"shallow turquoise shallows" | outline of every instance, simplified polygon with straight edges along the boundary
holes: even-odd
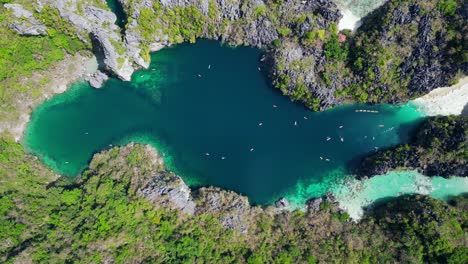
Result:
[[[193,45],[185,44],[163,50],[152,55],[152,63],[148,70],[139,71],[134,74],[132,82],[123,82],[112,78],[102,89],[94,89],[83,83],[77,83],[64,94],[58,95],[35,110],[23,141],[28,150],[40,156],[45,162],[59,173],[74,176],[86,168],[93,154],[114,145],[121,145],[132,141],[151,144],[164,153],[167,166],[180,175],[192,186],[211,185],[227,188],[248,195],[253,202],[262,204],[270,202],[280,196],[303,192],[307,196],[323,194],[326,185],[319,184],[338,180],[353,169],[360,157],[379,148],[391,146],[408,140],[409,133],[421,119],[421,115],[412,105],[396,106],[382,105],[374,106],[356,105],[341,107],[321,113],[314,113],[295,103],[270,86],[259,62],[261,51],[244,47],[238,48],[224,47],[213,41],[202,40]],[[375,111],[379,113],[356,112],[361,109]],[[307,186],[322,186],[315,189],[307,189]]]

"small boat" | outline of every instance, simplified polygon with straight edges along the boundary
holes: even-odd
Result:
[[[114,145],[110,144],[108,145],[111,147]]]
[[[277,105],[273,104],[273,108],[277,108]]]
[[[206,156],[210,156],[210,153],[205,153]]]
[[[306,116],[302,117],[305,119],[303,120],[308,120],[308,117]]]
[[[326,140],[329,141],[331,140],[331,137],[327,137]]]
[[[211,69],[211,65],[208,65],[208,69]]]
[[[252,148],[251,147],[250,152],[254,151],[254,148]]]
[[[261,122],[257,125],[262,126],[264,124]]]
[[[375,137],[373,135],[372,140],[375,140]]]
[[[150,70],[155,71],[157,70],[154,68]]]
[[[341,142],[344,142],[344,138],[342,137],[340,137]]]
[[[295,120],[294,125],[297,126],[297,121],[296,122]]]
[[[320,156],[320,159],[323,160],[323,158],[324,157]]]
[[[70,162],[66,161],[65,164],[68,164]]]
[[[381,127],[385,127],[384,126],[383,124],[381,124],[377,126]]]
[[[340,128],[340,129],[344,127],[342,125],[338,127]]]
[[[201,78],[203,76],[200,74],[198,74],[198,77]]]
[[[262,68],[258,67],[258,71],[261,71],[261,69]]]
[[[328,162],[331,160],[327,158],[328,159],[324,159]]]
[[[84,134],[88,135],[89,133],[90,132],[85,132]]]
[[[224,155],[223,157],[221,157],[222,160],[226,160],[225,159]]]

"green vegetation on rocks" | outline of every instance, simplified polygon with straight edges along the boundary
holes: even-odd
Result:
[[[269,208],[252,207],[245,203],[246,199],[236,194],[216,189],[205,189],[195,190],[192,195],[197,208],[194,214],[184,213],[176,208],[172,209],[161,203],[164,199],[150,199],[147,190],[155,175],[165,170],[155,152],[144,146],[134,145],[112,149],[96,155],[87,171],[77,179],[59,178],[32,156],[24,153],[22,146],[3,136],[0,140],[0,201],[0,261],[4,263],[23,262],[46,263],[80,262],[155,263],[181,262],[264,263],[319,263],[332,262],[361,263],[391,262],[412,263],[432,262],[443,263],[462,263],[467,261],[467,250],[464,244],[467,222],[466,214],[467,198],[457,198],[449,205],[443,202],[420,196],[402,198],[379,205],[357,223],[348,220],[348,215],[340,211],[332,201],[322,202],[318,208],[309,208],[307,212],[296,211],[292,212]],[[158,188],[150,192],[158,195]],[[168,197],[169,192],[159,198]]]
[[[138,43],[144,59],[155,43],[157,47],[186,41],[193,42],[198,38],[219,39],[232,45],[250,45],[264,48],[266,53],[263,59],[270,70],[270,75],[273,85],[295,101],[300,101],[313,110],[322,110],[348,102],[374,103],[389,102],[402,102],[425,94],[433,89],[454,83],[461,75],[466,74],[467,53],[465,20],[462,0],[405,1],[391,0],[363,19],[363,25],[354,33],[348,31],[338,32],[337,26],[340,16],[336,5],[327,1],[266,1],[238,0],[230,2],[215,0],[200,2],[155,1],[153,6],[147,6],[141,1],[123,1],[131,18],[127,26],[127,40]]]
[[[423,95],[436,88],[453,84],[463,74],[467,74],[467,68],[468,56],[466,42],[467,31],[463,8],[463,1],[443,0],[420,1],[416,0],[406,1],[394,0],[388,2],[363,19],[362,24],[353,37],[350,56],[348,64],[351,68],[356,79],[343,95],[347,97],[351,97],[363,102],[374,103],[388,102],[392,103],[406,101]]]
[[[422,124],[415,135],[412,143],[385,150],[380,151],[366,158],[363,162],[361,166],[360,174],[367,176],[379,175],[384,174],[390,170],[399,169],[418,169],[424,174],[430,176],[468,176],[468,118],[463,116],[450,116],[446,117],[431,117]]]
[[[9,25],[16,23],[17,18],[13,15],[11,11],[0,5],[0,114],[0,121],[4,121],[10,119],[18,119],[18,103],[17,101],[20,97],[24,102],[36,98],[44,91],[50,80],[46,77],[39,79],[33,77],[33,73],[48,69],[55,63],[62,60],[69,54],[74,54],[89,48],[76,35],[75,29],[63,19],[59,15],[57,10],[49,7],[44,7],[40,13],[36,12],[33,13],[36,19],[41,23],[47,27],[47,34],[42,36],[23,36],[16,33]]]

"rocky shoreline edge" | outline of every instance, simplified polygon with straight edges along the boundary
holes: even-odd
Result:
[[[53,67],[47,71],[43,72],[44,76],[48,73],[55,77],[53,79],[53,83],[48,85],[51,89],[43,93],[39,99],[24,103],[24,107],[21,112],[21,117],[13,124],[0,124],[0,132],[5,131],[13,134],[16,141],[20,141],[29,118],[32,109],[55,94],[63,92],[74,82],[80,79],[88,78],[98,86],[101,81],[106,78],[100,71],[96,75],[94,71],[89,71],[88,62],[95,60],[92,56],[91,58],[81,55],[77,55],[73,56],[70,56],[58,63],[55,68]],[[150,46],[149,51],[156,51],[169,44],[162,44],[159,42]],[[280,198],[277,203],[279,208],[288,208],[288,202]],[[167,180],[165,177],[160,177],[157,181],[158,184]],[[181,181],[180,177],[176,176],[176,178],[172,179],[168,184],[174,181]],[[213,188],[210,190],[218,190],[213,193],[222,192],[222,190],[217,188]],[[77,68],[67,71],[63,71],[63,69],[70,69],[70,65]],[[130,79],[131,74],[130,72],[126,79]],[[311,204],[316,204],[315,200]],[[183,181],[181,182],[188,188]],[[113,19],[109,13],[110,19]],[[191,209],[183,209],[187,210],[191,211]],[[165,194],[168,192],[162,192]]]
[[[284,197],[280,197],[273,205],[252,205],[247,197],[230,190],[226,190],[216,187],[210,187],[190,188],[181,177],[167,170],[164,165],[163,158],[153,146],[131,143],[122,147],[115,147],[95,154],[89,166],[88,170],[83,173],[87,177],[105,175],[106,172],[100,171],[104,164],[108,167],[128,167],[129,157],[138,156],[138,163],[133,163],[133,179],[131,184],[137,194],[144,197],[157,206],[162,206],[189,215],[211,214],[220,216],[219,220],[224,227],[237,230],[243,233],[247,231],[252,219],[262,211],[270,215],[281,214],[285,211],[291,212],[297,210],[306,211],[313,214],[325,208],[339,214],[345,214],[349,217],[345,210],[341,209],[338,202],[331,192],[321,197],[310,198],[302,208],[298,208],[289,203]],[[118,172],[114,177],[120,177]],[[78,182],[82,181],[78,177]]]

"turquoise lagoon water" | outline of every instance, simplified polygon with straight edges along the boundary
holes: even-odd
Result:
[[[362,156],[379,149],[408,141],[410,132],[420,122],[422,115],[410,104],[401,106],[379,105],[375,106],[357,105],[346,106],[319,113],[314,113],[295,103],[270,86],[259,61],[261,54],[260,50],[244,47],[234,48],[221,46],[216,42],[203,40],[194,45],[179,45],[153,54],[150,69],[135,72],[132,82],[124,82],[111,78],[102,89],[94,89],[85,83],[77,83],[66,92],[56,96],[43,104],[34,111],[24,139],[24,145],[55,170],[64,175],[75,176],[85,169],[93,154],[114,145],[122,145],[132,141],[151,144],[165,155],[166,166],[182,176],[191,186],[213,185],[233,190],[248,196],[253,203],[266,204],[281,196],[285,196],[297,203],[339,187],[356,165],[356,161]],[[377,111],[379,113],[355,112],[362,109]]]

